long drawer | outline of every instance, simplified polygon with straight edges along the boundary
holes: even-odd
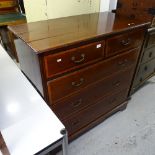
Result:
[[[57,53],[59,54],[55,54],[49,55],[44,57],[44,61],[46,73],[46,77],[49,78],[54,76],[55,75],[63,73],[72,69],[75,68],[79,67],[92,61],[99,60],[99,59],[103,59],[104,55],[105,41],[100,41],[102,42],[98,42],[90,44],[76,48],[63,52]]]
[[[117,35],[108,39],[107,38],[106,45],[106,56],[108,57],[112,55],[114,55],[123,51],[132,49],[138,47],[142,45],[142,43],[144,36],[144,29],[137,29],[139,30],[134,30],[129,33],[128,31],[128,33],[124,33],[120,35]]]
[[[105,96],[110,93],[111,94],[124,88],[129,89],[132,78],[133,73],[133,69],[126,69],[128,70],[124,71],[114,74],[111,76],[85,88],[81,90],[81,91],[63,99],[62,100],[55,103],[54,102],[52,106],[51,104],[52,109],[57,115],[61,120],[64,119],[88,106],[88,105],[93,104]]]
[[[107,60],[101,62],[86,68],[72,73],[67,75],[48,82],[48,89],[49,99],[51,103],[61,99],[62,98],[66,96],[70,95],[75,92],[80,90],[80,89],[89,85],[97,81],[107,77],[107,76],[111,75],[116,72],[124,70],[129,67],[133,65],[135,65],[135,63],[137,59],[139,51],[139,49],[135,49],[131,51],[130,51]]]
[[[94,121],[98,118],[107,113],[111,110],[119,105],[125,101],[127,97],[128,90],[124,90],[116,94],[110,95],[106,97],[102,100],[99,101],[95,104],[82,111],[76,115],[64,121],[63,122],[69,134],[70,135],[74,133],[87,125],[93,121]]]

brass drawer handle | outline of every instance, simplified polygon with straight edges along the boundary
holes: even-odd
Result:
[[[128,61],[126,58],[125,60],[121,61],[118,62],[118,65],[123,67],[126,66],[126,65]]]
[[[70,124],[72,124],[72,126],[74,126],[78,125],[80,121],[79,120],[76,120]]]
[[[143,80],[143,78],[139,78],[141,79],[138,81],[142,82]]]
[[[148,69],[148,67],[146,65],[144,68],[144,71],[147,71]]]
[[[75,108],[79,107],[82,103],[82,99],[79,99],[77,102],[73,103],[72,104],[73,107]]]
[[[151,58],[153,53],[151,51],[149,54],[149,58]]]
[[[128,23],[128,26],[134,26],[136,24],[134,23]]]
[[[119,87],[121,83],[122,82],[118,81],[113,84],[115,87]]]
[[[72,86],[77,87],[81,86],[84,82],[84,79],[82,78],[81,77],[79,83],[73,82],[72,81]]]
[[[76,60],[75,56],[71,57],[71,60],[75,63],[77,64],[83,62],[85,59],[85,54],[81,54],[81,59],[77,60]]]
[[[114,102],[118,99],[114,98],[110,100],[109,103],[110,104],[114,103]]]
[[[126,46],[130,44],[131,42],[132,41],[128,38],[127,40],[122,40],[121,43],[123,46]]]

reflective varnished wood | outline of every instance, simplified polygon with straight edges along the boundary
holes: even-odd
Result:
[[[90,41],[90,37],[92,39],[100,39],[104,36],[111,34],[118,33],[127,30],[129,30],[135,27],[149,24],[151,23],[146,20],[131,19],[123,16],[117,16],[113,13],[107,12],[105,13],[97,13],[82,15],[63,18],[37,22],[25,24],[13,27],[14,26],[10,27],[10,30],[14,32],[14,33],[28,44],[35,52],[40,53],[46,51],[53,50],[62,47],[72,45],[76,43],[80,43],[82,41]]]
[[[48,82],[48,88],[50,101],[52,104],[52,100],[54,102],[70,94],[80,90],[80,89],[89,85],[108,76],[112,75],[114,72],[118,72],[124,70],[133,65],[135,65],[135,61],[137,60],[139,53],[139,49],[136,49],[122,55],[118,56],[117,56],[109,60],[109,59],[95,64],[75,72],[70,73],[72,74],[67,74],[66,76],[62,76],[59,78],[52,80]]]

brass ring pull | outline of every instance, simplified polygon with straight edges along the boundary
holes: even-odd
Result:
[[[153,53],[151,51],[149,54],[149,58],[151,58]]]
[[[128,26],[134,26],[136,24],[134,23],[128,23]]]
[[[126,58],[125,60],[121,61],[118,62],[118,65],[124,67],[128,61]]]
[[[115,101],[116,103],[116,100],[118,99],[114,98],[110,100],[109,103],[109,104],[113,104]]]
[[[72,122],[72,125],[75,126],[78,124],[79,124],[79,120],[74,121],[76,122]]]
[[[76,102],[71,104],[73,105],[72,106],[76,108],[80,106],[82,103],[82,99],[80,99]]]
[[[143,78],[139,78],[141,79],[138,81],[142,82],[143,80]]]
[[[122,40],[121,43],[123,46],[126,46],[130,44],[131,42],[132,41],[128,38],[127,40]]]
[[[85,59],[85,54],[81,54],[81,59],[80,60],[76,60],[75,56],[74,56],[70,59],[75,63],[77,64],[83,62]]]
[[[72,86],[77,87],[81,86],[83,84],[84,80],[82,77],[79,82],[80,83],[72,82]]]
[[[147,71],[148,69],[148,67],[146,65],[144,68],[144,71]]]
[[[117,87],[119,87],[121,83],[122,82],[118,81],[113,84],[113,85]]]

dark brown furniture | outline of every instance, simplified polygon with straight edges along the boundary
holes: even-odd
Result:
[[[141,54],[138,64],[135,76],[131,90],[130,94],[134,93],[139,87],[143,85],[146,81],[154,75],[155,75],[155,26],[155,21],[154,17],[155,13],[155,1],[153,0],[146,1],[146,0],[122,0],[118,0],[117,11],[116,9],[117,14],[119,14],[127,16],[130,18],[135,18],[135,20],[138,18],[144,19],[144,18],[149,21],[152,22],[151,27],[148,29],[146,34],[144,43]]]
[[[16,26],[8,27],[19,39],[16,42],[16,46],[22,71],[29,79],[44,98],[66,127],[69,133],[69,139],[71,140],[78,136],[92,127],[101,122],[106,118],[117,111],[122,110],[126,107],[128,100],[128,95],[137,62],[144,37],[144,35],[150,23],[140,20],[134,20],[120,16],[116,16],[112,13],[104,12],[106,13],[97,13],[43,21]]]
[[[135,76],[131,90],[130,94],[134,93],[141,86],[149,79],[153,76],[155,75],[155,28],[149,28],[147,34],[145,38],[145,40],[141,54],[141,55],[138,66],[136,72]]]
[[[18,2],[18,0],[0,0],[0,35],[3,45],[10,55],[18,61],[18,59],[16,51],[14,45],[14,36],[8,31],[7,26],[21,24],[26,22],[26,17],[22,14],[20,12],[20,8]]]
[[[155,13],[155,1],[153,0],[145,1],[147,0],[118,0],[117,9],[117,13],[123,15],[133,18],[144,19],[148,20],[152,20],[153,17],[150,15]]]

